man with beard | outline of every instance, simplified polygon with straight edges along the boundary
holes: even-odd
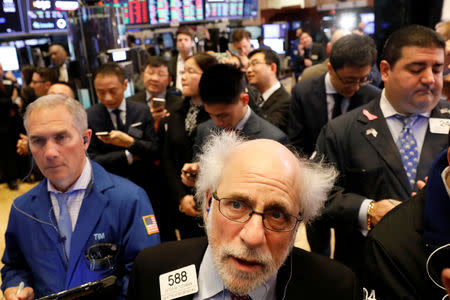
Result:
[[[308,223],[318,214],[337,175],[334,169],[299,158],[284,146],[273,140],[261,139],[246,141],[236,136],[235,132],[223,132],[212,136],[203,147],[199,162],[200,170],[196,184],[197,193],[206,227],[207,238],[198,238],[166,243],[160,246],[146,249],[139,254],[134,265],[128,295],[129,299],[202,299],[297,299],[301,296],[305,299],[361,299],[362,293],[353,273],[346,267],[325,257],[293,247],[300,221]]]

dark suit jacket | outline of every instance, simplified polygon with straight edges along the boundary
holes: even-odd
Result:
[[[287,136],[281,130],[262,118],[252,111],[250,116],[239,135],[241,135],[249,139],[270,139],[275,140],[283,144],[287,144],[288,140]],[[195,138],[194,152],[194,156],[199,153],[203,144],[208,136],[213,132],[223,130],[220,128],[216,127],[213,120],[211,119],[199,125],[197,130],[197,134]]]
[[[284,132],[287,132],[287,127],[289,115],[289,111],[291,96],[283,86],[282,86],[274,92],[264,103],[262,107],[259,115],[261,116]]]
[[[340,299],[346,300],[362,298],[361,291],[353,273],[344,266],[323,256],[307,252],[295,247],[284,264],[280,269],[277,276],[277,285],[276,289],[277,299],[282,299],[286,284],[291,272],[292,276],[287,285],[285,300],[296,299],[313,299],[317,300]],[[131,273],[128,294],[128,299],[138,300],[143,299],[160,299],[159,275],[183,267],[194,264],[198,275],[201,263],[208,244],[206,238],[197,238],[162,244],[158,246],[145,249],[137,256]],[[193,295],[188,295],[178,299],[188,300],[193,299]]]
[[[141,160],[134,161],[133,164],[129,165],[125,154],[125,148],[104,143],[97,138],[95,132],[110,131],[115,129],[107,109],[101,104],[97,104],[91,107],[87,111],[89,128],[93,130],[92,139],[88,151],[90,158],[97,162],[110,172],[130,179],[141,186],[147,179],[148,171],[147,167],[158,157],[159,145],[158,137],[154,131],[153,120],[147,105],[131,101],[126,101],[126,121],[125,125],[127,133],[135,138],[135,142],[128,150],[131,154],[139,156]],[[133,127],[129,126],[141,122],[141,124]]]
[[[302,81],[295,85],[292,91],[292,96],[289,123],[287,131],[291,142],[299,152],[309,155],[314,151],[316,140],[322,127],[328,122],[327,101],[326,97],[325,80],[326,73],[321,76]],[[349,111],[366,103],[380,95],[380,90],[370,85],[366,85],[361,87],[350,99]]]
[[[353,265],[361,259],[363,237],[359,230],[358,221],[358,212],[364,199],[372,199],[376,201],[389,198],[404,201],[409,198],[413,191],[408,181],[399,152],[380,109],[378,98],[361,107],[330,121],[322,130],[317,141],[317,152],[324,154],[327,161],[335,165],[340,172],[340,176],[337,183],[339,187],[330,196],[320,221],[335,228],[336,235],[335,258],[348,264]],[[434,134],[427,130],[417,169],[417,178],[424,179],[434,159],[447,145],[447,134]],[[437,106],[432,110],[430,118],[450,118],[448,111],[441,113],[441,108],[450,108],[450,102],[439,102]],[[370,121],[363,113],[363,109],[378,117]],[[366,131],[372,129],[377,131],[376,137]]]
[[[173,93],[173,91],[169,90],[167,90],[165,99],[166,99],[165,107],[169,113],[173,112],[181,106],[183,101],[182,97]],[[139,102],[145,104],[147,104],[146,97],[146,92],[145,90],[143,91],[138,93],[134,95],[127,98],[126,100],[129,101],[134,101]]]

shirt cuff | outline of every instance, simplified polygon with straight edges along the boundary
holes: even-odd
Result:
[[[370,199],[365,199],[361,204],[358,216],[358,220],[360,227],[360,231],[364,237],[366,237],[368,233],[367,224],[367,215],[368,207],[372,200]]]
[[[127,150],[125,150],[125,154],[128,162],[128,165],[131,165],[133,162],[133,155]]]

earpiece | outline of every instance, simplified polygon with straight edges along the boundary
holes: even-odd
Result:
[[[208,214],[210,210],[210,207],[208,207],[206,208],[207,212]]]
[[[87,144],[88,140],[88,137],[84,136],[83,139],[84,144]]]

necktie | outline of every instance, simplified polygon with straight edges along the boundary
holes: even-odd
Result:
[[[417,143],[411,130],[412,123],[417,120],[418,116],[413,116],[407,117],[397,114],[394,116],[403,123],[403,127],[397,141],[397,146],[410,184],[413,190],[414,187],[416,176],[418,160],[418,148]]]
[[[336,92],[333,96],[335,101],[332,114],[332,118],[334,118],[342,114],[341,106],[342,104],[343,97],[341,94],[337,93]]]
[[[117,129],[123,132],[125,132],[125,127],[120,116],[121,111],[120,109],[117,109],[113,110],[114,115],[115,113],[116,119]]]
[[[256,104],[258,107],[262,107],[264,103],[264,99],[261,95],[256,102]]]
[[[233,293],[230,292],[231,299],[234,300],[250,300],[252,299],[248,296],[250,295],[237,295]]]
[[[58,227],[61,235],[65,237],[64,243],[65,253],[69,259],[70,251],[71,240],[72,230],[72,225],[67,205],[67,201],[69,196],[68,194],[55,194],[58,202],[59,208],[59,212]]]

